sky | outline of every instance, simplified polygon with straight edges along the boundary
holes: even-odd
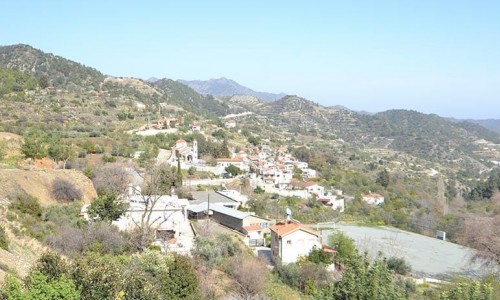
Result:
[[[390,0],[328,1],[128,1],[50,1],[0,0],[0,45],[28,44],[45,52],[52,53],[95,68],[108,75],[137,77],[147,79],[151,77],[196,80],[225,77],[258,91],[293,94],[327,106],[342,105],[351,109],[375,112],[391,109],[409,109],[456,118],[500,118],[500,1],[425,0],[411,1]]]

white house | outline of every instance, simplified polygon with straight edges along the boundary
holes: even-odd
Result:
[[[325,191],[324,188],[317,183],[313,181],[308,181],[302,185],[304,189],[306,189],[309,194],[323,195]]]
[[[228,166],[233,165],[239,168],[240,170],[249,172],[249,166],[245,163],[243,159],[238,157],[239,158],[220,158],[216,159],[218,168],[219,167],[222,168],[230,167]]]
[[[332,207],[333,210],[339,210],[339,212],[343,212],[345,209],[345,202],[343,198],[336,196],[338,195],[332,195],[330,192],[329,194],[321,196],[318,197],[318,201],[320,201],[324,204]]]
[[[321,237],[318,232],[304,225],[289,221],[279,223],[270,227],[271,233],[271,247],[273,259],[280,258],[283,264],[294,263],[298,261],[299,257],[308,255],[315,246],[318,249],[322,249]]]
[[[264,228],[257,224],[253,224],[255,225],[244,226],[243,229],[243,233],[247,235],[245,237],[244,239],[245,243],[251,247],[264,246],[265,244]]]
[[[379,194],[375,193],[369,193],[367,194],[363,194],[362,197],[362,201],[372,205],[378,205],[384,203],[385,200],[383,196]]]
[[[186,208],[189,204],[188,199],[180,199],[176,196],[162,195],[151,195],[129,194],[124,201],[128,201],[129,206],[125,214],[117,220],[112,222],[113,225],[117,226],[119,230],[126,231],[132,231],[142,226],[146,226],[154,231],[156,240],[160,243],[159,246],[163,246],[165,251],[173,251],[183,253],[189,253],[192,247],[194,235],[187,217],[187,212]],[[84,205],[81,211],[81,215],[88,220],[89,218],[87,213],[88,205]],[[150,216],[144,219],[149,221],[143,221],[143,216]],[[146,208],[146,202],[151,203]]]

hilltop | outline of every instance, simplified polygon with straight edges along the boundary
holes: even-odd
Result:
[[[251,89],[247,87],[241,85],[233,80],[222,77],[217,79],[211,79],[206,81],[196,80],[189,81],[187,80],[179,80],[177,81],[190,87],[196,91],[201,94],[207,95],[220,96],[232,96],[236,95],[243,96],[253,96],[267,102],[275,101],[287,95],[283,93],[277,94],[262,92],[258,92]]]

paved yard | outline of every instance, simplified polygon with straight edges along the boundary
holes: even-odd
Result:
[[[371,258],[376,257],[379,251],[383,252],[386,257],[394,256],[404,258],[412,265],[413,273],[419,276],[437,278],[445,278],[454,274],[460,274],[473,277],[479,276],[486,271],[477,264],[472,264],[469,260],[474,250],[459,245],[429,237],[388,227],[368,227],[345,225],[337,225],[337,229],[342,231],[354,240],[359,249],[362,253],[366,251]],[[324,230],[323,235],[324,241],[327,241],[327,236],[333,232]]]

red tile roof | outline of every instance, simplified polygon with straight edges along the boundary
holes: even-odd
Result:
[[[240,158],[219,158],[215,160],[218,162],[240,162],[243,160]]]
[[[259,225],[257,224],[252,224],[254,225],[244,226],[243,229],[248,232],[253,231],[260,231],[264,229]]]
[[[297,231],[300,230],[307,232],[314,235],[319,236],[319,233],[311,228],[307,226],[293,222],[286,222],[284,223],[277,223],[277,224],[270,227],[270,230],[274,232],[279,236],[282,237]]]

